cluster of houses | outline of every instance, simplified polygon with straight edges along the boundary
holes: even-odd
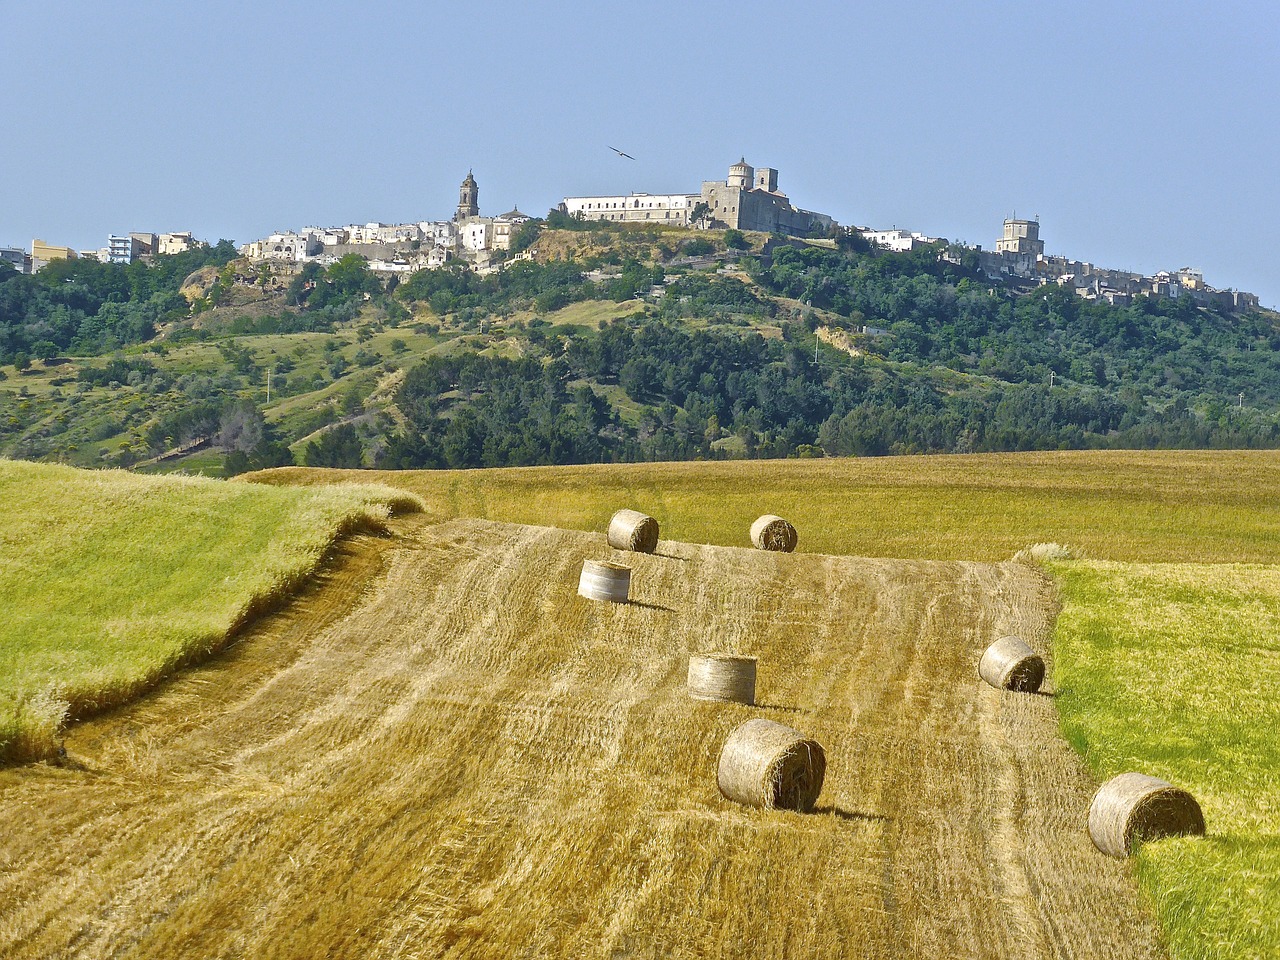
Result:
[[[33,239],[30,251],[16,247],[0,247],[0,262],[8,263],[21,273],[34,273],[52,261],[70,259],[85,259],[125,264],[154,255],[166,255],[180,253],[202,245],[190,232],[165,233],[161,234],[134,232],[117,236],[109,236],[107,246],[94,250],[76,250],[70,247],[50,244],[40,239]]]
[[[393,224],[371,223],[338,227],[310,227],[297,231],[277,233],[241,246],[240,253],[251,260],[298,262],[313,260],[324,266],[352,253],[365,257],[372,271],[391,274],[438,268],[454,258],[462,258],[482,270],[489,266],[498,251],[510,251],[519,228],[533,218],[516,209],[494,217],[482,217],[479,211],[478,184],[470,171],[460,186],[458,207],[451,220]]]
[[[1126,305],[1139,295],[1173,299],[1188,298],[1201,305],[1220,307],[1235,313],[1259,308],[1259,298],[1254,294],[1232,289],[1220,290],[1206,284],[1202,272],[1190,267],[1148,275],[1097,267],[1093,264],[1058,255],[1046,255],[1040,237],[1038,220],[1011,219],[1004,220],[1003,235],[992,252],[977,248],[980,266],[990,279],[1026,286],[1056,283],[1087,299],[1104,299],[1114,304]]]
[[[489,272],[507,261],[521,227],[532,218],[516,209],[494,217],[480,216],[478,183],[470,171],[459,187],[459,202],[452,219],[393,224],[372,223],[281,232],[240,246],[241,254],[252,261],[296,264],[311,260],[325,266],[351,253],[364,257],[373,271],[386,274],[404,274],[441,267],[452,260],[461,260],[477,271]],[[727,228],[803,237],[836,235],[840,229],[832,217],[795,207],[778,187],[778,170],[752,167],[743,159],[731,166],[724,181],[704,181],[698,193],[652,194],[565,197],[557,207],[564,214],[581,219],[719,229]],[[1070,288],[1082,297],[1126,304],[1139,295],[1167,298],[1190,298],[1196,302],[1238,312],[1259,307],[1258,296],[1242,291],[1216,289],[1206,284],[1200,271],[1190,268],[1148,275],[1104,268],[1062,256],[1046,255],[1037,220],[1007,219],[994,251],[975,247],[981,268],[990,279],[1028,288],[1052,282]],[[0,247],[0,259],[22,272],[33,272],[54,259],[85,257],[122,264],[153,255],[182,252],[200,243],[189,232],[165,234],[131,233],[108,237],[108,246],[96,251],[76,251],[34,240],[31,251]],[[946,241],[909,230],[849,227],[871,243],[888,251],[903,252]]]

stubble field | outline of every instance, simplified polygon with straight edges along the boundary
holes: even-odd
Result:
[[[1277,955],[1280,780],[1274,652],[1279,606],[1280,456],[1269,452],[1042,454],[823,462],[672,464],[403,474],[290,470],[255,477],[279,484],[381,479],[422,496],[426,518],[395,521],[393,538],[356,538],[316,586],[221,654],[129,707],[69,730],[66,762],[0,770],[0,810],[23,827],[0,838],[0,956],[1145,956],[1263,958]],[[815,815],[747,811],[722,799],[715,786],[715,757],[728,731],[752,715],[788,722],[827,745],[830,769]],[[1102,858],[1083,830],[1089,798],[1101,779],[1132,768],[1189,786],[1205,806],[1209,837],[1144,845],[1131,865]],[[759,709],[688,701],[683,678],[688,653],[713,649],[761,657]],[[1050,696],[1002,694],[981,684],[973,667],[987,641],[1017,631],[1048,655]],[[573,590],[582,559],[613,557],[635,565],[634,604],[618,607],[579,600]],[[621,504],[653,512],[668,537],[655,557],[610,553],[598,531]],[[747,524],[765,510],[786,514],[800,527],[802,554],[782,556],[701,544],[745,544]],[[1055,540],[1095,559],[1053,560],[1047,570],[1007,558],[1031,542]],[[197,593],[207,570],[192,569],[184,580]]]
[[[655,557],[632,555],[635,604],[596,604],[574,596],[582,558],[610,556],[601,535],[479,521],[398,521],[398,539],[360,544],[327,584],[267,622],[226,657],[170,684],[130,710],[76,727],[67,740],[68,764],[0,772],[0,816],[28,825],[0,840],[0,952],[6,956],[397,957],[623,956],[786,957],[1160,957],[1156,926],[1142,913],[1126,868],[1095,853],[1081,827],[1093,783],[1057,731],[1052,698],[1001,693],[980,684],[974,664],[993,635],[1015,630],[1044,647],[1052,613],[1049,583],[1030,565],[791,556],[664,542]],[[759,715],[796,726],[826,745],[830,767],[816,814],[745,810],[719,797],[714,772],[719,746],[733,726]],[[692,701],[683,691],[687,654],[711,648],[760,657],[759,708]]]

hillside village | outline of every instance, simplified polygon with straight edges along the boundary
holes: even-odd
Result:
[[[1103,267],[1065,255],[1046,253],[1038,219],[1005,219],[993,250],[961,244],[903,228],[841,227],[831,216],[795,207],[779,187],[778,170],[767,167],[753,168],[744,158],[729,167],[726,179],[704,181],[698,193],[661,194],[642,192],[604,196],[565,196],[555,211],[574,219],[710,230],[732,229],[795,237],[828,238],[855,234],[876,248],[899,253],[939,244],[939,256],[957,262],[967,252],[976,253],[984,274],[1021,292],[1052,282],[1084,298],[1125,306],[1137,296],[1183,299],[1237,313],[1260,308],[1259,298],[1253,293],[1209,286],[1201,271],[1188,267],[1148,275]],[[483,276],[534,252],[516,240],[525,224],[538,219],[515,208],[495,216],[481,216],[478,181],[470,170],[460,185],[457,207],[450,219],[286,229],[242,245],[238,252],[252,263],[332,265],[347,254],[362,256],[373,273],[390,277],[462,263]],[[84,252],[34,239],[30,251],[12,247],[0,248],[0,258],[22,273],[33,273],[54,260],[77,257],[124,264],[188,250],[199,244],[190,232],[160,234],[133,232],[110,236],[106,247]]]

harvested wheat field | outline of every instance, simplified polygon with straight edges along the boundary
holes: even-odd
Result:
[[[467,519],[433,525],[421,518],[394,521],[395,538],[357,538],[318,585],[207,666],[188,672],[134,706],[72,729],[65,763],[0,770],[0,818],[23,827],[0,835],[0,955],[7,957],[1157,957],[1163,954],[1125,864],[1095,852],[1084,825],[1094,785],[1058,732],[1052,698],[994,690],[978,678],[976,662],[992,639],[1013,632],[1045,651],[1052,590],[1037,570],[1018,564],[853,559],[662,542],[657,555],[611,553],[604,536]],[[826,747],[826,780],[813,815],[751,809],[723,800],[716,788],[716,761],[727,733],[752,716],[782,721]],[[686,692],[688,654],[708,650],[759,657],[758,707],[692,700]],[[575,596],[582,560],[614,556],[633,568],[630,604],[596,603]]]

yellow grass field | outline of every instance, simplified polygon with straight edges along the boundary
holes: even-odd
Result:
[[[1274,957],[1280,908],[1280,761],[1273,732],[1280,723],[1273,640],[1280,623],[1280,453],[1107,452],[867,460],[655,464],[458,472],[274,471],[246,478],[276,485],[377,481],[420,496],[427,515],[390,521],[393,536],[350,539],[299,598],[246,632],[222,654],[158,687],[135,704],[70,728],[63,760],[0,770],[0,812],[24,827],[0,836],[0,956],[27,957],[1103,957]],[[758,715],[789,724],[824,743],[830,765],[816,814],[751,811],[722,799],[714,782],[718,748],[737,723]],[[1149,844],[1128,864],[1099,855],[1084,832],[1089,800],[1100,779],[1127,768],[1167,777],[1192,789],[1205,807],[1209,837]],[[688,654],[711,649],[760,657],[759,708],[689,701],[683,687]],[[982,648],[1005,631],[1025,636],[1050,662],[1046,696],[999,693],[976,678]],[[586,557],[632,564],[634,604],[600,605],[575,597],[578,568]],[[663,522],[657,556],[610,552],[601,531],[618,506],[642,508]],[[800,530],[799,554],[776,555],[745,549],[750,522],[765,511],[789,517]],[[1089,558],[1036,564],[1009,559],[1031,543],[1058,541]],[[220,491],[265,489],[238,482],[213,485]]]
[[[471,520],[435,524],[398,520],[398,539],[367,544],[323,587],[269,620],[226,656],[159,689],[134,709],[83,724],[67,738],[67,764],[0,772],[0,816],[30,819],[0,839],[0,954],[12,958],[135,956],[158,957],[1161,957],[1157,929],[1140,908],[1127,868],[1094,852],[1081,826],[1093,783],[1058,732],[1052,698],[1001,693],[979,683],[974,664],[993,635],[1016,630],[1043,647],[1050,625],[1049,582],[1030,565],[773,555],[742,549],[663,543],[657,556],[612,554],[601,535]],[[721,798],[714,783],[717,752],[731,728],[757,715],[794,725],[827,747],[828,777],[814,815],[750,810]],[[711,648],[760,657],[759,708],[692,701],[683,691],[687,654]],[[581,560],[612,556],[634,565],[633,604],[597,604],[574,596]]]
[[[930,559],[1001,560],[1036,541],[1069,544],[1092,558],[1157,562],[1274,562],[1280,558],[1280,451],[1107,451],[808,460],[633,464],[452,471],[340,471],[285,468],[252,475],[259,482],[292,484],[375,481],[415,492],[434,516],[483,518],[587,530],[602,530],[619,504],[642,510],[659,519],[665,536],[686,541],[745,546],[751,521],[769,512],[792,519],[800,529],[800,552]]]

